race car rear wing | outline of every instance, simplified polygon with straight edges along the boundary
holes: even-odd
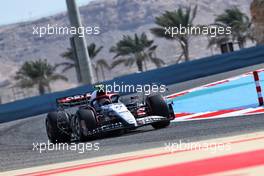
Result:
[[[56,99],[57,108],[58,107],[71,107],[75,106],[82,105],[89,103],[90,97],[91,99],[91,94],[89,93],[85,93],[87,94],[79,95],[75,95],[67,97],[64,97]]]

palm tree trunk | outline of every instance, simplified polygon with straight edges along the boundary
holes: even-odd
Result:
[[[51,93],[51,88],[49,84],[47,87],[48,91],[48,93]]]
[[[190,60],[189,55],[189,48],[188,43],[189,42],[185,41],[183,46],[182,47],[185,59],[185,61],[189,61]]]
[[[244,48],[245,42],[244,43],[243,39],[238,39],[238,43],[239,49],[240,49]]]
[[[144,66],[146,72],[147,70],[147,64],[145,60],[144,61]]]
[[[184,54],[185,52],[185,61],[189,61],[190,60],[189,55],[189,48],[188,43],[186,43],[185,50]]]
[[[181,39],[180,44],[181,47],[183,52],[184,58],[185,61],[189,61],[190,60],[189,55],[189,48],[188,39]]]
[[[139,72],[143,72],[143,64],[141,60],[139,59],[137,59],[136,62],[138,69]]]
[[[96,76],[97,82],[99,82],[99,79],[98,68],[94,68]]]
[[[45,88],[42,83],[39,83],[38,86],[38,90],[40,95],[46,94],[45,93]]]

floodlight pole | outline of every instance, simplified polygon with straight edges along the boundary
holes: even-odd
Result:
[[[83,84],[90,84],[94,83],[91,63],[87,49],[87,44],[84,35],[81,35],[80,33],[74,36],[74,40],[76,48],[75,47],[78,61],[77,64],[79,65],[80,75],[80,79]],[[80,17],[80,13],[75,0],[66,0],[67,7],[68,11],[69,20],[70,20],[71,27],[78,29],[82,26]]]

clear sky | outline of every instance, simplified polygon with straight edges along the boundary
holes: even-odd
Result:
[[[0,5],[0,25],[9,24],[24,21],[32,20],[51,15],[61,12],[66,11],[66,0],[1,0]],[[76,0],[79,6],[82,5],[88,4],[88,3],[93,0]]]

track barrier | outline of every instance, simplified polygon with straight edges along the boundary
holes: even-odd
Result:
[[[212,56],[179,64],[176,64],[161,68],[147,71],[142,73],[136,73],[124,76],[121,76],[108,81],[102,83],[110,85],[116,84],[141,85],[156,83],[157,84],[169,85],[195,79],[200,78],[233,70],[258,64],[264,63],[264,45],[250,48],[242,49],[238,51],[219,55]],[[84,85],[79,87],[59,92],[48,94],[41,96],[33,97],[9,103],[0,105],[0,123],[6,122],[19,119],[26,118],[56,110],[56,100],[57,98],[69,96],[79,94],[83,94],[87,92],[91,92],[93,89],[93,85]]]

